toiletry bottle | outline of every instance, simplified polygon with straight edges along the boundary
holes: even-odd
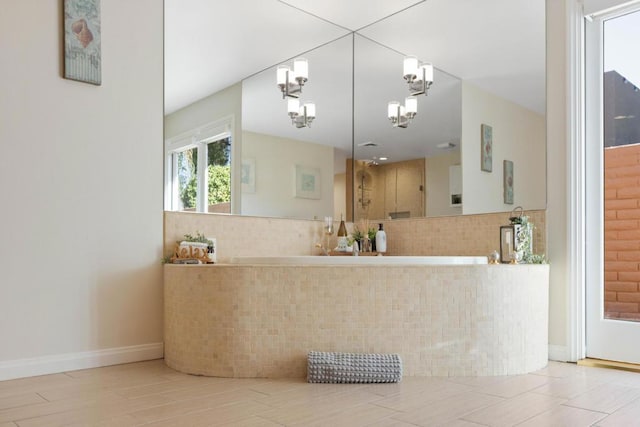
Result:
[[[347,251],[348,243],[346,226],[342,216],[341,214],[341,219],[338,230],[337,235],[338,241],[338,245],[337,250],[342,252]]]
[[[346,226],[341,213],[341,218],[337,234],[338,237],[347,237],[347,231]]]
[[[376,240],[376,249],[378,253],[382,253],[386,252],[386,242],[387,244],[386,238],[386,234],[384,230],[383,229],[383,225],[381,222],[379,225],[379,229],[376,233],[375,242]]]

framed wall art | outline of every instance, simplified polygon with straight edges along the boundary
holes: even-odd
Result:
[[[101,85],[101,27],[100,0],[64,0],[64,78],[85,82],[97,85]]]
[[[243,193],[255,193],[255,159],[251,158],[243,158],[241,166],[241,185]]]
[[[295,189],[294,196],[298,198],[317,199],[321,199],[320,184],[320,171],[319,169],[307,167],[299,165],[295,165]]]
[[[493,154],[492,145],[492,127],[485,124],[481,124],[481,171],[492,172],[492,152]]]
[[[503,160],[503,180],[504,202],[506,204],[514,204],[514,166],[513,161],[507,160]]]

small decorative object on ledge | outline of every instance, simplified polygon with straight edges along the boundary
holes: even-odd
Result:
[[[97,85],[101,85],[101,35],[100,0],[64,0],[64,78],[90,83]]]
[[[184,234],[184,240],[176,243],[174,252],[174,256],[170,259],[172,263],[216,263],[216,240],[207,238],[203,235],[197,232],[195,236],[188,234]]]
[[[513,264],[522,263],[531,263],[533,259],[533,224],[530,223],[528,217],[523,215],[524,212],[522,206],[518,206],[511,211],[510,221],[510,225],[500,227],[500,261],[503,263],[509,263]]]
[[[396,383],[402,380],[402,362],[399,354],[365,354],[309,351],[308,356],[308,383]]]

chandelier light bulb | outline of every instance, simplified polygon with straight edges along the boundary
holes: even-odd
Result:
[[[398,107],[400,106],[399,102],[395,101],[392,101],[388,103],[388,118],[390,119],[397,118],[398,116]]]
[[[417,57],[413,56],[408,56],[404,58],[403,67],[403,75],[406,80],[411,81],[415,78],[418,72],[419,64]]]
[[[290,98],[288,99],[287,108],[288,114],[292,117],[293,117],[297,116],[300,109],[299,100],[296,98]]]
[[[315,118],[316,114],[316,107],[314,103],[310,101],[304,104],[304,106],[306,109],[306,116],[309,118]]]
[[[305,81],[308,79],[308,61],[304,58],[295,58],[294,61],[293,71],[295,79]]]
[[[284,65],[279,65],[277,68],[277,83],[280,87],[284,87],[286,85],[287,81],[287,73],[290,72],[290,68],[288,66]]]
[[[411,118],[417,114],[417,98],[414,96],[410,96],[406,98],[405,99],[405,105],[407,116]]]
[[[424,81],[429,83],[433,82],[434,73],[433,66],[433,65],[429,63],[426,63],[421,66],[422,70],[423,68],[424,77]]]

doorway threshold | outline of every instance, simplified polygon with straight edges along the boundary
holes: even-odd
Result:
[[[614,361],[599,359],[590,358],[586,358],[577,361],[577,365],[582,366],[595,367],[613,369],[621,370],[640,373],[640,364],[635,364],[623,362]]]

